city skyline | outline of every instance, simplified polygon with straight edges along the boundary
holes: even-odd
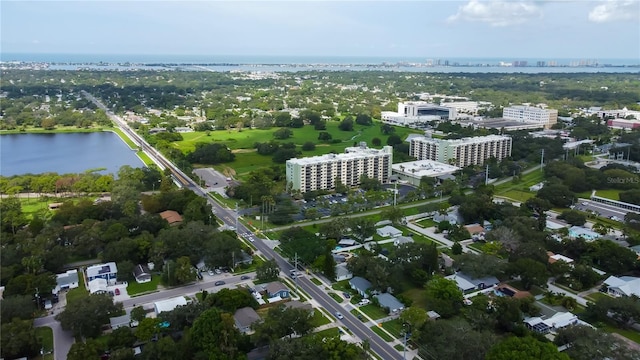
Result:
[[[3,53],[138,54],[161,55],[213,55],[334,56],[438,58],[454,57],[563,59],[640,58],[640,0],[570,1],[517,0],[413,1],[388,2],[382,1],[193,1],[185,2],[137,0],[125,2],[115,1],[2,1],[0,47]]]

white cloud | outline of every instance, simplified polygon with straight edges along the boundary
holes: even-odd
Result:
[[[626,0],[622,1],[614,0],[608,0],[593,8],[588,16],[589,21],[600,23],[614,21],[640,21],[640,3],[636,0]]]
[[[494,0],[488,1],[470,0],[467,4],[460,6],[457,13],[448,18],[448,22],[454,22],[459,20],[464,21],[484,22],[494,26],[505,26],[514,25],[526,22],[532,19],[542,17],[542,11],[539,5],[531,1],[508,1]]]

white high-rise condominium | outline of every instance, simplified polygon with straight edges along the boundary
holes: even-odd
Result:
[[[286,162],[286,180],[292,190],[297,190],[303,193],[310,191],[335,189],[337,180],[349,187],[358,186],[362,175],[376,179],[382,183],[387,183],[391,174],[391,169],[393,150],[392,146],[386,146],[381,149],[369,149],[364,142],[357,147],[348,147],[343,154],[331,154],[302,158],[291,159]]]
[[[489,158],[494,157],[499,161],[511,155],[512,143],[511,137],[502,135],[490,135],[486,136],[450,140],[436,139],[427,136],[421,137],[415,137],[410,140],[410,146],[409,155],[421,160],[433,160],[461,167],[472,165],[481,165]]]
[[[506,107],[503,110],[503,119],[525,122],[531,122],[543,124],[546,129],[551,128],[553,124],[557,123],[558,113],[557,109],[545,109],[536,107],[521,105]]]

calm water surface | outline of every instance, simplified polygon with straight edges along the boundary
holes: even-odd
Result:
[[[128,165],[135,167],[140,167],[144,166],[143,162],[136,156],[136,152],[131,150],[114,132],[97,132],[95,133],[67,133],[45,134],[22,134],[0,135],[0,175],[7,176],[30,173],[36,174],[48,172],[56,172],[60,174],[83,172],[90,169],[103,168],[108,169],[100,173],[116,173],[121,166]]]

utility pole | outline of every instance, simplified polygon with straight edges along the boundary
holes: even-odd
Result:
[[[488,185],[489,177],[489,166],[487,163],[486,167],[485,176],[485,185]]]
[[[540,162],[541,169],[544,165],[544,149],[542,149],[541,152],[541,164]]]
[[[297,274],[297,251],[294,256],[294,269],[296,272],[296,274]],[[298,291],[298,275],[297,275],[296,275],[294,281],[295,279],[296,291]]]
[[[236,202],[236,218],[235,225],[236,233],[238,233],[239,214],[238,202],[237,204]]]
[[[397,182],[395,182],[394,185],[394,199],[393,206],[396,207],[397,203]]]

